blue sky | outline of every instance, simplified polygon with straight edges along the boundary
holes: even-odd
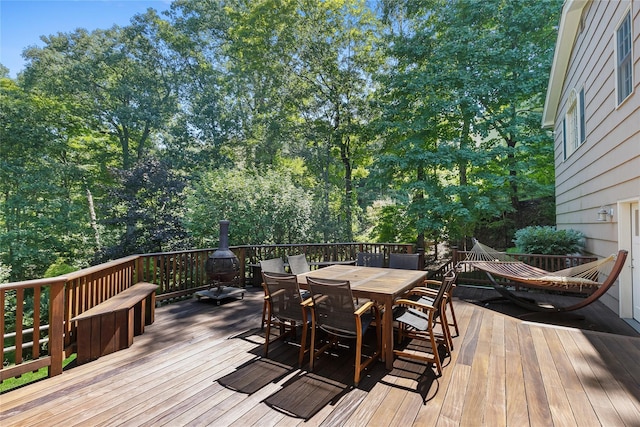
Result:
[[[160,12],[168,9],[171,1],[165,0],[0,0],[0,63],[10,69],[10,76],[14,78],[24,68],[24,61],[21,55],[25,48],[32,45],[45,46],[40,40],[40,35],[47,35],[72,32],[78,28],[84,28],[90,31],[97,29],[106,29],[115,25],[124,26],[129,24],[131,18],[138,13],[143,13],[150,7]]]

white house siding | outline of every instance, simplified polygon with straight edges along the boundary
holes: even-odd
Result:
[[[640,199],[640,1],[593,1],[586,3],[582,15],[582,23],[579,27],[570,57],[553,126],[555,137],[556,218],[558,228],[580,230],[587,236],[586,251],[603,257],[616,252],[620,246],[618,233],[619,203]],[[617,107],[615,55],[616,43],[615,30],[631,4],[632,22],[634,74],[634,90],[629,98]],[[563,142],[563,120],[568,107],[569,95],[572,89],[579,91],[583,86],[585,96],[586,141],[565,160]],[[620,289],[614,288],[601,300],[618,314]],[[604,205],[614,209],[613,220],[606,222],[596,222],[598,209]]]

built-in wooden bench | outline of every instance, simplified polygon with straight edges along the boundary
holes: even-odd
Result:
[[[158,286],[154,284],[143,282],[139,282],[75,317],[70,320],[77,322],[77,363],[82,364],[98,358],[101,356],[132,346],[134,335],[143,334],[145,325],[153,324],[155,309],[155,293]]]

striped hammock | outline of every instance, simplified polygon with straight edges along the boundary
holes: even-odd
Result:
[[[549,272],[517,260],[503,252],[497,251],[476,241],[472,249],[468,252],[467,257],[463,262],[483,271],[530,286],[548,288],[559,290],[577,292],[593,291],[599,288],[610,273],[617,257],[613,255],[606,258],[553,272]]]

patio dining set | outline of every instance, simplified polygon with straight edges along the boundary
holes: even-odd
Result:
[[[388,370],[392,370],[394,358],[407,358],[434,364],[438,376],[442,375],[442,357],[453,350],[452,328],[459,334],[451,297],[456,278],[456,270],[449,271],[441,281],[427,280],[425,271],[419,270],[418,254],[390,254],[388,267],[382,267],[380,254],[359,253],[355,265],[337,264],[312,271],[304,254],[287,257],[288,267],[280,257],[261,261],[264,296],[262,327],[266,326],[264,352],[267,358],[270,344],[279,339],[297,337],[297,330],[301,327],[298,361],[301,368],[307,363],[310,372],[323,355],[341,346],[355,347],[355,370],[353,381],[357,387],[364,370],[377,360],[382,360]],[[366,333],[375,334],[375,346],[365,346]]]

